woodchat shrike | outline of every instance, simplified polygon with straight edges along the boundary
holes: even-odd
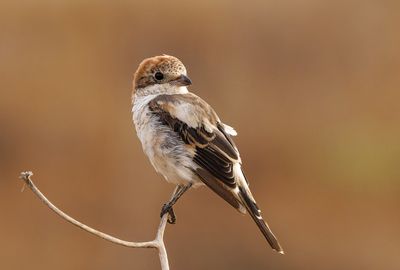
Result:
[[[249,183],[245,176],[241,167],[242,163],[239,152],[232,138],[237,135],[236,131],[231,127],[223,123],[211,106],[198,96],[188,91],[187,86],[192,84],[185,67],[181,61],[174,56],[162,55],[143,60],[134,75],[132,102],[133,121],[144,151],[156,171],[164,176],[167,181],[176,185],[175,191],[171,200],[162,207],[161,216],[168,213],[170,223],[175,223],[175,215],[172,207],[185,191],[192,187],[206,185],[227,202],[242,213],[248,212],[272,248],[283,255],[283,249],[267,224],[262,218],[261,213],[249,188]]]

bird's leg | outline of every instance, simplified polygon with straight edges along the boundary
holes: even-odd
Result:
[[[172,205],[173,207],[173,201],[175,197],[179,194],[181,189],[182,189],[182,186],[178,185],[175,189],[171,198],[171,200],[164,204],[161,210],[160,217],[162,218],[167,212],[168,214],[168,223],[173,224],[175,224],[176,220],[176,217]],[[176,203],[176,200],[175,201]]]
[[[173,224],[177,223],[176,222],[176,217],[173,208],[173,206],[178,200],[192,185],[192,183],[187,184],[189,185],[178,185],[174,192],[172,197],[170,201],[163,205],[160,215],[162,217],[167,213],[169,214],[168,223]]]

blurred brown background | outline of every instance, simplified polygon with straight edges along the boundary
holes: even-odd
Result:
[[[246,2],[216,1],[2,1],[0,11],[0,240],[0,269],[160,269],[155,250],[133,250],[113,245],[81,231],[57,217],[36,199],[30,191],[20,192],[22,184],[17,178],[21,170],[33,170],[37,186],[57,205],[76,218],[98,229],[128,240],[151,240],[158,224],[160,207],[168,199],[173,187],[156,174],[143,153],[131,122],[130,99],[132,75],[142,58],[165,53],[177,56],[184,62],[194,83],[190,88],[214,106],[223,120],[238,130],[237,144],[241,150],[244,166],[259,204],[288,254],[282,257],[271,250],[249,217],[242,216],[206,188],[190,191],[176,207],[178,223],[167,228],[166,241],[172,269],[400,269],[400,169],[400,106],[400,31],[399,1],[295,1],[279,0]]]

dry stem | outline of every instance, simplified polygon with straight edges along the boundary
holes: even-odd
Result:
[[[116,244],[132,248],[155,248],[158,250],[161,267],[162,270],[169,270],[169,266],[167,253],[163,238],[168,216],[166,213],[161,219],[157,232],[155,239],[151,241],[143,242],[134,242],[122,240],[92,228],[76,220],[62,211],[49,201],[40,191],[34,184],[30,177],[34,174],[30,171],[26,171],[21,173],[20,177],[24,182],[41,201],[58,215],[69,222],[78,227],[94,235]]]

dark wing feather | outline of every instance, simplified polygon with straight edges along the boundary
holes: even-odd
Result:
[[[238,157],[238,152],[236,146],[231,137],[231,136],[226,133],[221,123],[217,123],[216,126],[217,124],[218,131],[215,132],[218,134],[213,142],[214,145],[219,148],[231,158],[235,160],[238,160],[239,156]]]
[[[237,209],[241,208],[241,206],[239,202],[231,192],[227,189],[218,181],[216,181],[214,176],[207,170],[201,167],[195,171],[195,172],[203,182],[205,184],[222,198],[231,205],[235,208]]]
[[[215,113],[204,101],[196,104],[196,109],[203,111],[197,112],[208,116],[211,112],[211,117],[207,120],[217,127],[211,132],[207,130],[203,123],[198,123],[197,127],[190,127],[188,124],[174,116],[170,104],[172,101],[175,105],[179,105],[179,102],[187,102],[188,97],[185,95],[161,95],[152,100],[149,105],[152,112],[159,118],[161,123],[168,126],[176,132],[185,143],[195,148],[195,155],[193,159],[195,163],[208,172],[216,179],[228,186],[234,188],[236,185],[233,169],[233,164],[238,161],[239,157],[236,147],[229,135],[224,130],[222,124],[218,121]],[[204,176],[200,178],[206,177],[204,173],[198,173]],[[198,96],[195,102],[199,102]]]
[[[240,161],[239,154],[235,145],[231,137],[226,132],[223,125],[219,121],[214,111],[203,101],[199,98],[191,94],[185,95],[161,95],[155,98],[149,103],[149,107],[153,114],[157,116],[161,123],[169,127],[177,133],[184,143],[194,148],[195,152],[193,160],[199,167],[194,171],[204,183],[231,205],[240,211],[247,210],[273,249],[283,253],[283,251],[276,238],[268,226],[262,218],[259,210],[250,192],[239,185],[238,199],[234,194],[232,190],[238,186],[235,180],[233,169],[233,164]],[[180,114],[175,111],[176,107],[181,102],[185,102],[186,105],[196,103],[192,109],[192,113],[198,113],[203,117],[203,121],[198,121],[195,126],[192,121],[190,126],[185,121],[185,119],[179,119],[178,115],[185,117],[187,122],[193,119],[185,115]],[[204,126],[204,122],[210,122],[214,127],[212,132]]]

